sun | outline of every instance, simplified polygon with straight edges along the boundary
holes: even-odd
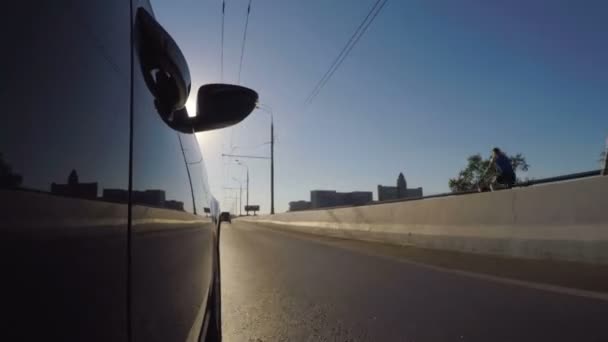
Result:
[[[188,99],[185,106],[188,112],[189,117],[192,117],[196,116],[196,98],[197,98],[196,94],[191,94]]]

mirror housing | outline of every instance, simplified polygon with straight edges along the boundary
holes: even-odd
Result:
[[[164,122],[172,128],[180,132],[189,134],[227,127],[243,120],[254,110],[258,100],[258,93],[248,88],[236,85],[224,84],[208,84],[200,87],[197,94],[197,103],[196,116],[190,117],[185,106],[190,90],[191,85],[189,69],[186,60],[177,44],[149,12],[139,7],[136,16],[136,31],[135,40],[144,80],[154,99],[155,108]]]
[[[197,96],[197,105],[196,116],[190,118],[185,107],[172,113],[165,121],[168,125],[177,130],[184,133],[189,133],[200,132],[227,127],[238,123],[247,117],[255,108],[258,101],[258,94],[254,91],[248,88],[236,85],[224,84],[208,84],[200,87]]]
[[[143,76],[144,82],[154,98],[154,104],[159,114],[166,115],[185,106],[190,91],[191,83],[189,70],[186,60],[177,44],[169,34],[156,20],[150,13],[143,8],[138,8],[136,17],[135,43]]]
[[[222,84],[208,84],[200,87],[197,96],[197,107],[195,119],[193,123],[194,130],[198,132],[226,127],[239,123],[249,115],[256,107],[258,100],[258,94],[254,91],[248,88],[236,85]]]

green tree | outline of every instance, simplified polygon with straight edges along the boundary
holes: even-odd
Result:
[[[484,177],[484,173],[490,165],[490,158],[484,159],[479,153],[468,157],[468,164],[466,168],[460,171],[457,177],[449,179],[449,186],[452,192],[477,190],[477,184],[488,184],[496,174],[496,170],[493,165]],[[526,171],[529,169],[529,165],[522,154],[519,153],[510,157],[514,172],[521,171]]]

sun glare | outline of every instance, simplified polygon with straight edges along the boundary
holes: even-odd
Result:
[[[190,94],[190,95],[186,103],[186,108],[188,112],[189,117],[194,117],[196,114],[196,94]]]

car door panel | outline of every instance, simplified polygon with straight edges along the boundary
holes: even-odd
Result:
[[[5,48],[1,58],[0,102],[2,106],[3,123],[0,127],[0,232],[0,266],[2,270],[1,294],[3,322],[1,340],[126,341],[127,337],[127,204],[107,200],[103,195],[106,188],[128,189],[130,34],[129,4],[121,0],[86,3],[75,1],[33,1],[13,2],[5,11],[0,27],[0,37]]]
[[[139,58],[135,58],[134,65],[133,187],[132,236],[132,321],[133,337],[135,341],[183,341],[193,336],[198,337],[201,327],[200,315],[204,315],[214,278],[215,260],[215,247],[217,243],[216,226],[204,213],[204,208],[209,207],[212,199],[207,189],[201,153],[195,135],[176,132],[163,121],[156,109],[153,96],[146,84],[142,72]],[[152,13],[148,3],[134,0],[137,9],[143,8]]]

